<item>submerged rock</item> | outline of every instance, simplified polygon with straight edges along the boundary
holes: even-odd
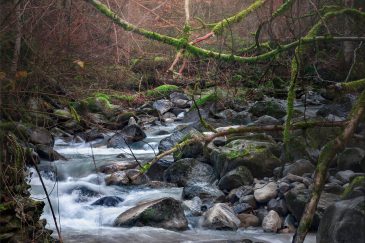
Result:
[[[99,206],[114,207],[118,205],[120,203],[124,201],[123,199],[117,196],[106,196],[99,199],[90,205],[95,206]]]
[[[219,203],[217,204],[216,204],[206,212],[204,213],[203,217],[202,226],[208,228],[212,229],[225,230],[229,229],[230,230],[237,230],[240,225],[241,221],[240,220],[235,214],[233,210],[227,205],[223,203]]]
[[[349,200],[340,201],[327,208],[320,223],[318,232],[317,233],[317,243],[325,243],[329,242],[336,243],[348,242],[355,243],[363,243],[365,240],[365,210],[364,212],[365,204],[365,197],[357,197],[357,198]]]
[[[144,226],[148,226],[161,228],[175,230],[186,230],[188,227],[188,222],[184,214],[182,206],[180,202],[172,198],[163,198],[143,203],[124,212],[118,216],[114,223],[114,226],[127,227],[136,226],[140,227]]]

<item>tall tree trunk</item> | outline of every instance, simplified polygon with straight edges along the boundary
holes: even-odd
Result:
[[[15,0],[14,3],[16,5],[15,12],[16,19],[15,26],[16,32],[14,48],[12,61],[10,70],[12,75],[15,76],[16,72],[17,72],[19,59],[21,46],[22,31],[21,20],[21,13],[20,4],[17,2],[21,0]]]
[[[365,110],[365,89],[359,97],[357,103],[354,107],[351,119],[340,136],[329,142],[325,145],[320,154],[317,165],[315,173],[314,186],[312,194],[310,199],[306,206],[296,233],[293,239],[292,243],[303,243],[310,226],[317,207],[318,202],[326,180],[326,176],[329,166],[330,162],[333,160],[337,153],[341,152],[345,147],[352,136],[360,120],[364,114]]]

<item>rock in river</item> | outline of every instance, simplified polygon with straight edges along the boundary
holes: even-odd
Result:
[[[162,198],[152,201],[143,203],[124,212],[118,216],[114,223],[114,226],[126,227],[135,226],[148,226],[174,230],[186,230],[188,227],[188,222],[184,214],[182,206],[180,202],[172,198]]]
[[[235,230],[239,227],[241,222],[239,218],[235,215],[234,211],[227,205],[223,203],[220,203],[216,204],[206,212],[204,213],[203,218],[202,226],[207,228],[214,229],[225,230],[223,229]]]

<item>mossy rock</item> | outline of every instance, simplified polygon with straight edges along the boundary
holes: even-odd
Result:
[[[352,180],[346,188],[341,196],[344,199],[348,199],[363,195],[363,193],[362,192],[358,193],[356,189],[359,188],[365,188],[365,176],[358,176],[352,179]]]
[[[167,97],[173,92],[179,91],[180,89],[179,87],[175,85],[170,85],[166,84],[157,87],[152,90],[148,90],[146,94],[148,97],[155,98],[162,98]]]
[[[258,178],[262,178],[266,176],[272,176],[273,169],[281,165],[281,161],[273,154],[279,149],[279,145],[275,143],[255,141],[243,139],[239,139],[231,142],[224,146],[218,147],[211,143],[208,146],[206,154],[207,154],[218,176],[221,177],[230,171],[240,166],[246,166],[251,172],[254,177]]]

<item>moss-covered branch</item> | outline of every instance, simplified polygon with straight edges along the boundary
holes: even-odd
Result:
[[[257,63],[257,62],[269,60],[282,52],[289,50],[298,46],[299,40],[279,47],[275,49],[257,56],[247,57],[243,57],[235,55],[216,52],[197,47],[187,42],[186,38],[180,38],[180,39],[171,37],[154,32],[143,29],[127,22],[119,17],[105,5],[97,0],[84,0],[90,3],[99,11],[125,30],[141,35],[149,39],[158,41],[175,47],[178,49],[184,49],[190,53],[200,57],[214,58],[229,62],[250,63]],[[301,44],[306,45],[318,41],[356,41],[365,39],[362,37],[345,37],[317,36],[319,37],[312,36],[301,39]],[[359,15],[365,18],[365,13],[359,11],[354,9],[344,9],[350,13]]]
[[[296,233],[293,239],[293,243],[300,243],[304,242],[305,237],[311,225],[312,220],[315,213],[318,202],[326,180],[327,171],[331,162],[337,154],[343,150],[352,136],[360,120],[365,112],[365,91],[363,91],[359,97],[357,102],[352,111],[350,116],[350,120],[348,124],[345,128],[341,135],[326,144],[321,151],[318,161],[315,173],[314,180],[314,187],[309,201],[306,206],[298,228]]]
[[[285,148],[290,140],[290,136],[289,132],[291,124],[293,114],[295,95],[295,89],[297,78],[299,73],[300,59],[302,54],[306,52],[306,47],[301,44],[305,44],[309,40],[313,40],[317,41],[317,36],[323,25],[325,21],[332,19],[334,17],[341,15],[347,15],[351,17],[355,17],[365,18],[365,13],[354,9],[347,8],[335,11],[330,11],[324,14],[324,15],[310,30],[304,38],[298,41],[298,45],[295,50],[295,55],[292,60],[291,73],[291,78],[289,86],[288,94],[287,99],[287,117],[285,123],[285,128],[283,134],[284,138],[284,142]]]
[[[255,0],[253,4],[250,5],[250,6],[236,14],[236,15],[230,17],[219,22],[213,27],[212,31],[213,31],[215,35],[219,35],[222,34],[223,30],[229,26],[233,24],[237,23],[241,21],[249,14],[261,7],[266,1],[267,0]]]
[[[363,79],[362,79],[354,81],[343,83],[339,83],[336,85],[338,88],[347,92],[350,92],[361,91],[365,89],[365,78]]]

